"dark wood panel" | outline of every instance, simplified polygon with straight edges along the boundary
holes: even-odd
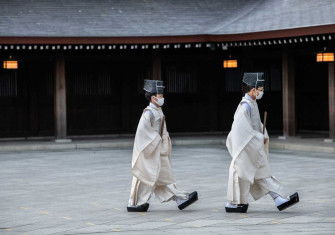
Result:
[[[0,137],[24,137],[35,136],[52,135],[54,126],[53,121],[53,71],[52,62],[47,60],[43,62],[43,59],[31,60],[20,60],[19,69],[17,70],[8,70],[0,69],[0,104],[2,116],[0,114]]]
[[[298,130],[318,130],[325,131],[329,129],[328,120],[329,120],[328,113],[328,63],[317,63],[314,56],[305,57],[298,57],[297,61],[296,72],[296,104],[297,126]]]
[[[214,97],[217,92],[217,73],[216,62],[211,58],[195,59],[189,56],[188,58],[178,58],[172,57],[165,62],[164,67],[164,74],[163,78],[167,83],[166,101],[166,105],[164,108],[168,122],[169,131],[174,132],[193,132],[218,130],[218,112],[217,101]]]
[[[140,61],[119,61],[106,58],[98,58],[94,61],[81,59],[73,59],[67,63],[67,76],[68,118],[68,130],[70,135],[81,134],[109,134],[131,132],[135,130],[142,108],[144,108],[143,102],[145,102],[144,98],[140,99],[140,91],[143,84],[143,80],[150,69],[149,63],[144,63]]]
[[[43,60],[37,59],[32,61],[29,61],[25,64],[23,76],[24,75],[23,79],[27,79],[28,99],[29,99],[28,108],[29,121],[27,133],[28,136],[52,136],[54,133],[54,65],[52,60],[48,59]]]

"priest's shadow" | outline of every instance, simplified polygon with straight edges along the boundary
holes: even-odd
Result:
[[[261,216],[268,215],[270,217],[272,215],[286,215],[295,216],[306,215],[307,211],[297,210],[292,209],[294,210],[279,211],[267,209],[252,209],[245,214],[247,215],[263,215]]]
[[[226,213],[224,208],[220,209],[216,209],[216,212],[214,212],[210,209],[206,210],[202,209],[195,209],[183,210],[181,211],[177,209],[176,210],[170,209],[154,209],[150,210],[150,209],[146,212],[139,212],[131,213],[132,215],[134,214],[143,215],[143,213],[147,213],[150,215],[157,215],[167,217],[172,217],[184,214],[185,215],[197,214],[201,213],[207,216],[213,216],[219,214],[223,215],[225,217],[232,217],[232,218],[236,217],[236,219],[241,219],[240,215],[244,215],[250,218],[251,217],[269,217],[269,218],[273,217],[277,217],[281,215],[288,215],[289,217],[305,215],[309,212],[300,210],[298,211],[290,210],[292,211],[280,211],[282,212],[268,209],[270,210],[265,209],[251,210],[246,213]],[[129,213],[125,211],[128,215]]]
[[[179,214],[188,214],[197,213],[205,210],[199,209],[193,209],[183,210],[179,210],[178,208],[174,210],[175,209],[154,209],[150,210],[150,208],[147,213],[160,213],[164,212],[164,214],[169,214],[174,215],[178,213]]]

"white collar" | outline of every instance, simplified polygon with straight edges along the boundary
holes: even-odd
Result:
[[[245,93],[244,99],[245,98],[251,101],[256,102],[248,93]]]
[[[156,105],[151,102],[149,103],[149,107],[150,107],[157,110],[161,109],[161,107],[157,107]]]

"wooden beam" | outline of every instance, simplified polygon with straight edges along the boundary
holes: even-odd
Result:
[[[287,51],[283,51],[282,60],[282,89],[283,95],[282,93],[283,113],[283,133],[285,137],[294,136],[296,135],[296,131],[295,98],[295,77],[294,64],[294,60]]]
[[[54,100],[55,126],[55,131],[56,139],[66,139],[67,134],[66,103],[66,89],[65,68],[65,62],[64,58],[57,58],[55,62],[55,96]]]
[[[329,98],[329,138],[335,140],[335,64],[334,62],[330,62],[328,66],[328,86],[329,92],[328,90]]]
[[[153,59],[152,66],[152,79],[155,80],[162,80],[161,77],[162,79],[161,63],[161,58],[159,56],[155,56]]]

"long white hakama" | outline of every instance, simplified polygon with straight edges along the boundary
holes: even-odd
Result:
[[[263,126],[260,119],[257,103],[246,95],[242,100],[235,113],[232,128],[227,138],[226,145],[230,154],[232,157],[232,161],[229,170],[227,197],[229,201],[235,204],[247,204],[248,202],[249,192],[255,200],[259,199],[271,191],[282,195],[282,187],[279,181],[275,178],[272,175],[268,160],[269,152],[269,141],[264,145],[264,138],[269,139],[267,131],[263,134],[262,132]],[[249,110],[245,104],[243,103],[249,104]]]

